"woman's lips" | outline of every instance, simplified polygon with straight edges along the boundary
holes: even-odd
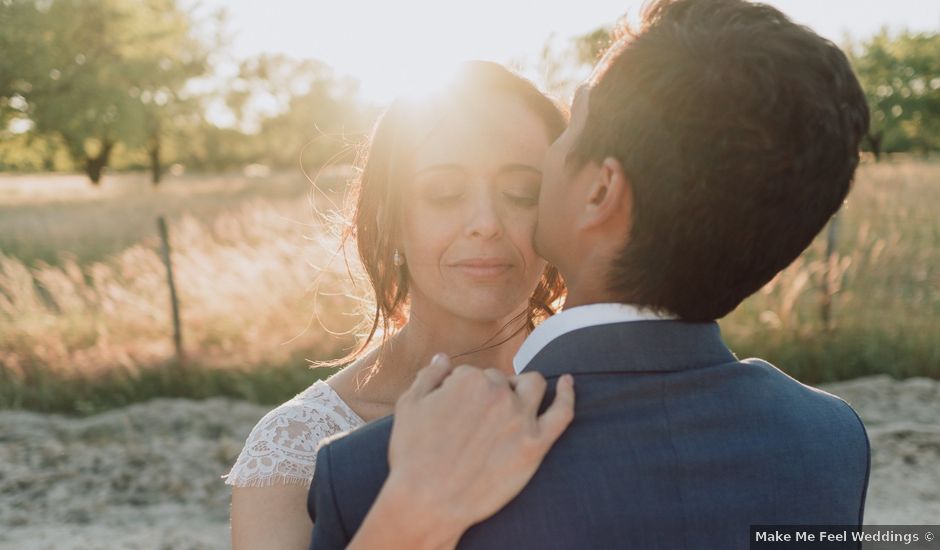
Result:
[[[486,259],[477,259],[475,260],[465,260],[453,263],[450,267],[454,268],[460,272],[475,278],[485,279],[488,278],[495,278],[503,275],[513,268],[513,264],[504,260]]]

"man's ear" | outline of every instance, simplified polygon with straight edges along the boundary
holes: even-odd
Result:
[[[593,179],[588,187],[587,198],[581,216],[581,226],[586,229],[599,227],[610,223],[625,224],[628,230],[633,204],[632,184],[627,178],[619,161],[612,157],[606,157],[596,171]]]

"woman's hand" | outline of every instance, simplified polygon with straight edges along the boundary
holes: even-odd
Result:
[[[394,526],[396,541],[408,548],[452,548],[466,529],[496,513],[521,491],[534,474],[546,454],[573,419],[574,403],[573,378],[569,375],[560,377],[554,402],[538,417],[538,409],[546,389],[546,381],[537,371],[509,377],[494,369],[483,370],[465,365],[453,367],[445,355],[439,354],[428,367],[421,370],[415,382],[397,401],[389,449],[390,474],[366,520],[350,547],[368,548],[372,532],[369,524]],[[389,531],[385,531],[382,539],[387,548]]]

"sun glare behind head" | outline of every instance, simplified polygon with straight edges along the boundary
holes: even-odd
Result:
[[[430,98],[439,94],[448,87],[452,86],[456,78],[457,70],[460,64],[457,62],[446,64],[444,63],[414,71],[409,78],[404,79],[397,95],[400,98],[410,102],[419,102]]]

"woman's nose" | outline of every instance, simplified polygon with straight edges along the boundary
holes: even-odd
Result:
[[[502,234],[503,228],[503,224],[496,206],[494,198],[488,193],[479,193],[473,204],[469,219],[465,228],[465,234],[469,237],[474,237],[486,239],[492,239]]]

